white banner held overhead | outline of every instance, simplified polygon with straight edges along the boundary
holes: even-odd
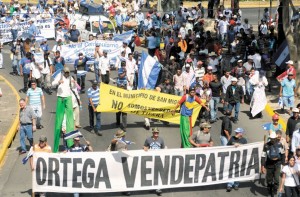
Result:
[[[108,57],[110,58],[114,58],[120,55],[120,51],[122,46],[122,42],[120,41],[119,41],[98,40],[94,41],[90,41],[77,43],[65,45],[63,45],[60,47],[54,46],[52,51],[56,51],[59,50],[61,54],[61,56],[65,58],[66,63],[70,63],[70,64],[74,63],[77,58],[78,60],[78,56],[79,52],[81,52],[87,57],[93,59],[94,57],[95,48],[96,44],[99,44],[102,49],[103,50],[108,52]]]
[[[42,36],[45,38],[55,38],[55,32],[54,19],[43,19],[41,20],[37,20],[35,23],[35,24],[38,28],[40,32],[38,35],[38,36]],[[12,41],[12,39],[11,28],[9,24],[3,23],[1,25],[0,23],[0,28],[1,42],[5,43],[8,42]],[[26,32],[29,27],[30,26],[28,22],[21,22],[19,26],[18,36],[22,35],[23,32]]]
[[[150,151],[137,150],[133,151],[115,152],[99,152],[65,153],[35,153],[33,157],[33,162],[34,168],[32,182],[34,192],[40,192],[97,193],[126,191],[145,190],[153,190],[159,188],[168,188],[189,187],[218,184],[230,181],[243,181],[255,179],[259,173],[260,169],[260,159],[263,147],[263,142],[251,143],[253,144],[242,145],[237,148],[233,146],[224,147],[224,146],[204,148],[178,149],[170,149]]]

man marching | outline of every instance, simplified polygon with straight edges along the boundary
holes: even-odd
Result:
[[[189,141],[189,136],[192,135],[192,118],[193,110],[195,107],[195,102],[196,102],[206,109],[209,112],[209,108],[198,98],[200,97],[195,96],[195,88],[190,88],[189,93],[189,94],[184,95],[181,99],[176,105],[174,109],[172,112],[173,116],[175,114],[175,110],[180,106],[181,106],[180,113],[180,127],[181,143],[181,147],[184,148],[189,148],[192,146],[191,145]]]
[[[72,107],[72,89],[76,88],[75,81],[70,75],[70,71],[68,67],[64,67],[64,73],[62,77],[57,77],[52,83],[53,87],[54,86],[58,85],[57,94],[56,116],[55,123],[54,137],[54,141],[53,152],[56,153],[59,151],[59,143],[62,124],[64,116],[65,113],[66,115],[66,131],[67,133],[74,130],[73,105]],[[73,140],[67,140],[67,143],[68,147],[72,146],[73,144]]]

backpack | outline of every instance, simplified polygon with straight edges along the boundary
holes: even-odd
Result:
[[[272,145],[270,147],[269,145],[269,150],[267,151],[267,155],[269,159],[273,160],[276,159],[280,159],[281,157],[280,145],[281,144],[277,143]]]

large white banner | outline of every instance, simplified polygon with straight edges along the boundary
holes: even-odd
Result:
[[[122,46],[122,42],[120,41],[97,40],[93,41],[90,41],[77,43],[65,45],[60,46],[62,47],[55,46],[53,47],[53,51],[59,50],[61,54],[61,56],[65,58],[66,63],[73,64],[77,58],[78,60],[78,55],[81,51],[86,57],[93,59],[94,57],[95,48],[96,44],[99,44],[102,49],[102,50],[106,50],[108,53],[108,57],[112,59],[120,55],[120,51]]]
[[[43,19],[41,20],[37,20],[35,23],[35,24],[38,28],[40,31],[38,35],[39,36],[41,36],[45,38],[55,38],[55,30],[54,19]],[[2,38],[1,41],[2,42],[4,43],[12,41],[12,39],[11,28],[9,24],[3,23],[1,24],[0,25],[0,34]],[[21,22],[19,26],[18,36],[19,36],[24,32],[26,32],[29,27],[30,26],[28,22]]]
[[[167,188],[190,187],[225,183],[229,181],[243,181],[255,179],[259,173],[260,169],[260,159],[264,142],[259,142],[235,147],[231,146],[226,147],[222,146],[206,148],[176,149],[171,149],[148,151],[138,150],[134,151],[112,152],[54,153],[49,154],[45,153],[35,153],[33,157],[34,168],[32,182],[34,192],[54,192],[71,193],[75,192],[84,193],[92,193],[113,192],[143,190],[149,190]]]

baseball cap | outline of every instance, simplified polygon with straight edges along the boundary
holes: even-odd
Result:
[[[238,81],[236,77],[233,77],[231,80],[231,82],[237,82]]]
[[[212,70],[213,68],[210,66],[207,67],[208,70]]]
[[[269,138],[273,139],[277,138],[277,136],[275,132],[272,132],[269,137]]]
[[[98,83],[95,79],[92,83],[92,85],[98,85]]]
[[[39,141],[44,142],[48,141],[47,140],[47,137],[43,135],[41,137],[40,135]]]
[[[234,130],[236,133],[244,133],[246,131],[242,128],[238,128]]]
[[[211,125],[208,123],[202,123],[201,125],[200,123],[200,128],[211,128]]]
[[[175,59],[175,57],[173,56],[171,56],[170,59],[171,60]]]
[[[158,132],[159,133],[160,132],[158,128],[156,127],[152,129],[152,132]]]
[[[190,58],[189,57],[186,61],[187,63],[191,63],[193,60]]]
[[[185,66],[186,68],[190,68],[190,64],[186,64]]]
[[[292,112],[299,113],[299,109],[298,108],[294,108],[293,107]]]
[[[239,60],[237,61],[238,63],[243,62],[243,60]]]
[[[68,67],[64,67],[64,70],[63,70],[66,74],[66,72],[70,73],[70,69]]]
[[[249,59],[252,60],[253,60],[253,56],[251,55],[249,55],[248,57],[248,61]]]
[[[294,65],[294,62],[292,60],[288,60],[290,61],[284,63]]]
[[[273,120],[278,120],[279,118],[278,114],[274,114],[272,117]]]

